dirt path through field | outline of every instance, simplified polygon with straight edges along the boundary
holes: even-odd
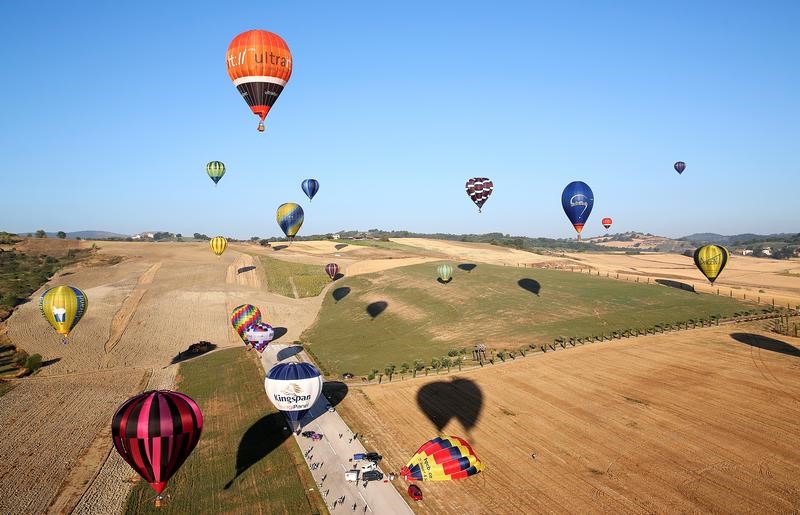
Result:
[[[238,253],[237,257],[228,267],[225,281],[229,284],[236,284],[256,288],[261,288],[262,282],[262,271],[258,268],[259,264],[253,255],[242,253]]]
[[[140,278],[135,289],[131,292],[115,315],[111,322],[110,337],[105,343],[104,348],[106,355],[110,353],[119,342],[123,335],[136,311],[141,300],[147,291],[144,286],[151,284],[162,265],[161,261],[154,264],[144,272]],[[107,364],[107,355],[101,363],[103,367]]]

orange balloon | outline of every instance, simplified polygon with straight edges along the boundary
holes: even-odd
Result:
[[[292,58],[288,47],[283,39],[276,34],[262,30],[250,30],[237,35],[229,45],[226,57],[228,75],[253,112],[260,118],[259,131],[263,131],[263,122],[267,115],[290,78],[292,70]]]

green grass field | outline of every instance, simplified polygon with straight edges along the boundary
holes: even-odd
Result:
[[[545,344],[560,336],[585,337],[620,330],[650,327],[660,323],[672,323],[714,315],[727,316],[742,309],[742,304],[730,298],[699,294],[667,286],[630,282],[562,271],[479,265],[470,273],[454,267],[453,280],[448,284],[437,283],[435,270],[438,263],[429,263],[339,280],[327,295],[316,323],[301,338],[329,373],[349,372],[364,375],[374,368],[381,369],[388,364],[412,363],[417,359],[430,363],[431,358],[444,356],[449,349],[468,347],[468,356],[476,343],[486,343],[490,349],[515,348],[532,343]],[[380,302],[386,302],[385,310],[373,317],[366,309],[372,304],[373,314],[380,309]],[[342,297],[343,288],[349,288],[347,295]]]
[[[179,390],[191,396],[199,405],[204,415],[204,427],[200,442],[192,454],[171,480],[164,494],[171,496],[159,510],[153,507],[154,491],[143,480],[137,483],[128,499],[126,513],[182,514],[193,513],[263,513],[302,514],[325,513],[324,503],[314,487],[314,481],[304,463],[299,449],[285,427],[283,415],[274,411],[263,390],[263,372],[253,353],[238,348],[216,352],[185,362],[179,370]]]
[[[263,256],[259,256],[268,290],[275,293],[291,298],[295,298],[295,289],[299,298],[317,296],[330,281],[322,266],[290,262]]]
[[[358,240],[342,239],[340,240],[334,240],[338,243],[356,246],[375,248],[387,250],[395,250],[408,252],[416,254],[421,254],[425,251],[416,247],[391,241],[369,240]]]

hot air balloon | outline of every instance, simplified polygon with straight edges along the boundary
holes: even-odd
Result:
[[[210,161],[206,166],[206,171],[208,175],[216,185],[219,181],[225,174],[225,166],[223,162],[217,161]]]
[[[449,282],[452,278],[452,274],[453,270],[451,266],[447,264],[442,264],[437,266],[436,271],[437,269],[437,274],[440,282],[445,283]]]
[[[253,112],[260,118],[258,129],[260,133],[264,131],[264,120],[288,81],[292,72],[292,58],[288,46],[280,36],[264,30],[250,30],[237,35],[230,44],[227,51],[226,60],[228,75]]]
[[[264,322],[255,322],[248,327],[243,338],[260,353],[263,353],[267,346],[274,338],[275,334],[272,326]]]
[[[181,466],[191,453],[200,439],[203,425],[203,416],[197,404],[189,397],[184,394],[172,391],[161,390],[144,392],[125,401],[117,410],[112,420],[112,436],[114,445],[120,456],[157,492],[156,507],[160,506],[161,494],[168,481]]]
[[[303,362],[292,362],[290,363],[280,363],[271,368],[265,379],[265,389],[273,405],[287,417],[293,430],[299,432],[301,425],[300,421],[320,396],[322,389],[322,379],[320,371],[311,364]]]
[[[686,165],[683,161],[679,161],[674,164],[674,169],[680,174],[682,174],[686,167]]]
[[[210,246],[215,255],[220,256],[223,254],[227,247],[227,241],[224,237],[218,236],[210,239]]]
[[[84,292],[72,286],[57,286],[47,290],[40,296],[39,307],[42,314],[58,334],[62,335],[62,343],[68,344],[67,338],[71,330],[78,324],[88,307],[88,299]]]
[[[602,219],[601,222],[605,229],[609,229],[611,227],[612,223],[612,219],[610,217],[606,217]]]
[[[592,210],[594,200],[592,190],[586,183],[579,181],[573,181],[566,186],[562,193],[561,201],[564,211],[578,233],[578,238],[580,241],[580,234]]]
[[[278,224],[287,237],[293,239],[301,227],[304,219],[304,213],[302,207],[295,203],[284,203],[277,209],[276,218]]]
[[[461,438],[453,436],[439,436],[422,445],[406,466],[402,468],[400,474],[408,480],[414,480],[435,481],[461,479],[481,472],[484,468],[468,442]]]
[[[248,342],[245,336],[245,333],[250,326],[261,321],[262,314],[258,308],[249,304],[246,304],[235,307],[231,314],[230,319],[232,326],[243,341],[247,346]]]
[[[333,281],[336,277],[339,272],[339,268],[338,264],[334,263],[330,263],[325,266],[325,271]]]
[[[301,182],[301,187],[304,192],[308,197],[310,202],[319,190],[319,182],[314,179],[306,179]]]
[[[729,254],[725,247],[714,245],[705,245],[695,250],[694,257],[694,261],[697,268],[704,274],[712,285],[723,270],[727,263]]]
[[[465,188],[468,195],[477,206],[480,214],[482,207],[492,193],[493,189],[493,182],[487,178],[471,178],[466,183]]]

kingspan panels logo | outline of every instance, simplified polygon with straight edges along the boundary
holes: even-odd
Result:
[[[277,402],[290,404],[296,406],[307,405],[312,397],[310,394],[304,395],[301,387],[299,384],[291,382],[286,385],[283,389],[273,395],[275,401]]]
[[[721,263],[722,254],[720,253],[715,254],[715,255],[704,258],[701,257],[699,260],[701,265],[708,266],[715,266]]]
[[[570,207],[583,207],[583,210],[581,212],[581,216],[585,212],[588,207],[588,199],[583,193],[574,195],[570,199]]]

